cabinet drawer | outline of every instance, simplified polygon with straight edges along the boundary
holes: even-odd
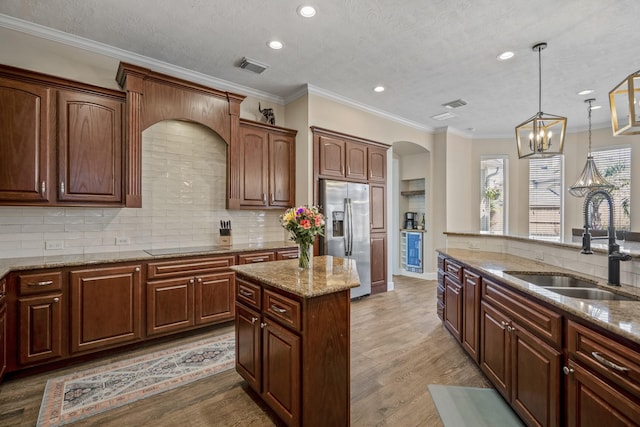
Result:
[[[567,348],[570,358],[579,362],[600,374],[607,379],[613,382],[635,396],[640,396],[640,354],[628,347],[587,327],[572,321],[567,321]]]
[[[298,259],[298,250],[299,249],[295,248],[294,249],[286,250],[280,250],[276,252],[276,260]]]
[[[442,285],[438,284],[437,289],[437,301],[440,302],[444,303],[444,291],[445,293],[444,285]]]
[[[228,256],[223,256],[174,261],[154,262],[148,263],[147,270],[147,278],[152,279],[165,278],[177,276],[194,275],[219,270],[225,269],[235,264],[233,255]]]
[[[445,259],[444,262],[444,270],[447,274],[456,279],[460,282],[462,281],[462,266],[456,263],[449,259]]]
[[[47,292],[62,289],[62,272],[52,272],[33,274],[20,274],[18,277],[19,289],[20,295],[26,295]]]
[[[301,330],[301,308],[300,303],[287,297],[265,289],[263,297],[263,311],[283,324],[283,325],[291,327],[297,330]]]
[[[263,262],[271,261],[275,261],[275,252],[255,252],[257,253],[241,254],[238,257],[238,264],[247,264]]]
[[[486,301],[499,308],[513,320],[525,327],[531,332],[555,346],[560,348],[562,341],[562,316],[534,302],[529,298],[519,294],[505,286],[484,278],[481,282],[482,294],[482,301]]]
[[[236,278],[236,300],[244,303],[252,307],[259,309],[261,308],[261,287],[257,285],[244,280],[241,278]]]

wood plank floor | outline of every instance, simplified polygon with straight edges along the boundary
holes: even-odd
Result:
[[[429,383],[489,387],[489,383],[477,367],[443,327],[436,314],[436,282],[395,276],[395,291],[368,297],[352,302],[351,323],[351,426],[442,426],[427,388]],[[275,417],[246,386],[241,377],[233,369],[208,378],[72,424],[76,426],[255,426],[279,426]],[[0,426],[35,426],[46,381],[50,378],[118,360],[201,339],[200,334],[132,351],[48,373],[17,379],[10,379],[0,386]],[[234,330],[231,324],[214,329],[216,335]]]

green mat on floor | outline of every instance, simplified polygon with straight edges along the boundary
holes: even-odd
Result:
[[[441,419],[445,427],[463,427],[467,426],[480,427],[514,427],[525,426],[495,389],[452,386],[430,384],[428,387]]]

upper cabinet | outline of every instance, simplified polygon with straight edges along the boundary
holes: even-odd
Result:
[[[123,206],[123,152],[124,144],[123,129],[124,93],[95,87],[10,67],[0,66],[0,152],[3,161],[0,173],[0,205]]]
[[[295,197],[295,139],[296,131],[241,119],[240,123],[239,144],[239,161],[238,168],[240,176],[240,209],[268,208],[285,208],[293,206]]]
[[[312,127],[314,135],[314,160],[318,178],[339,179],[344,179],[363,182],[377,182],[384,183],[386,179],[386,156],[387,146],[358,138],[323,129]]]

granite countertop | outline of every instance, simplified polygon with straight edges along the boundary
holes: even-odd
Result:
[[[222,246],[214,245],[208,246],[173,248],[167,248],[143,250],[84,254],[0,259],[0,278],[4,276],[11,271],[20,270],[48,268],[59,268],[73,266],[135,261],[145,261],[192,256],[221,255],[248,251],[271,250],[279,248],[298,247],[291,241],[276,241],[245,244],[236,244],[229,246]]]
[[[296,259],[291,260],[267,262],[254,264],[238,265],[230,267],[238,274],[260,282],[305,298],[309,298],[342,291],[359,286],[359,279],[356,267],[355,261],[351,259],[328,256],[315,256],[312,261],[313,265],[311,270],[300,270]]]
[[[593,323],[618,335],[640,344],[640,289],[635,287],[627,286],[614,287],[606,284],[604,280],[589,275],[577,274],[573,271],[539,262],[507,254],[494,252],[474,251],[462,249],[438,249],[437,251],[502,282],[578,317]],[[510,272],[559,272],[570,276],[582,278],[595,282],[599,288],[638,298],[638,301],[600,300],[591,300],[567,297],[519,279],[508,274]]]

